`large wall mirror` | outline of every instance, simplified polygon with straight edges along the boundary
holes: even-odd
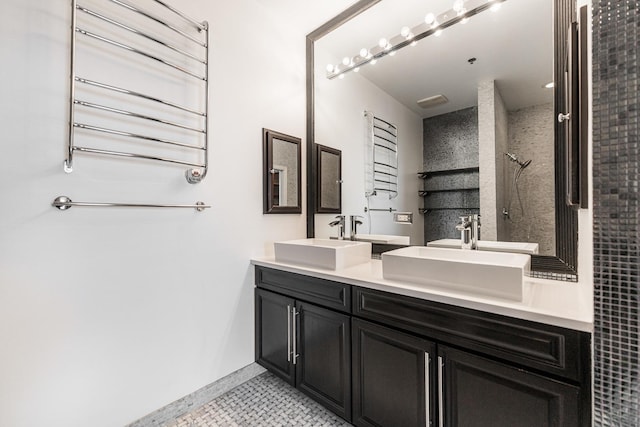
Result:
[[[301,139],[268,129],[263,129],[263,213],[267,214],[278,213],[301,213]]]
[[[361,0],[307,36],[307,132],[309,180],[308,237],[331,237],[330,216],[317,211],[317,153],[312,144],[328,144],[342,151],[343,160],[342,213],[365,215],[363,229],[371,233],[409,236],[412,245],[424,245],[431,240],[460,237],[455,227],[460,215],[478,213],[482,216],[482,240],[538,243],[538,255],[532,256],[532,270],[565,274],[575,278],[577,253],[577,215],[563,200],[566,181],[563,134],[557,125],[558,105],[563,105],[562,74],[557,58],[564,58],[566,30],[575,15],[575,0],[506,0],[497,7],[481,11],[464,22],[459,21],[391,54],[336,77],[335,67],[352,68],[350,62],[368,50],[375,52],[381,38],[397,42],[403,27],[425,26],[425,16],[430,13],[442,19],[443,13],[464,6],[487,5],[487,1],[419,0]],[[392,199],[387,193],[365,197],[365,110],[397,126],[398,192]],[[392,211],[415,213],[412,225],[394,223]]]

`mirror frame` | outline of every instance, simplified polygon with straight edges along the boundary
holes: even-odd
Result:
[[[342,210],[342,154],[341,150],[315,143],[317,152],[316,156],[317,160],[316,171],[317,169],[317,181],[316,194],[317,198],[316,203],[316,213],[336,213],[340,214]],[[326,207],[322,205],[322,156],[322,152],[332,154],[338,157],[338,180],[337,184],[338,200],[338,208]]]
[[[531,255],[531,268],[533,276],[572,281],[577,281],[578,212],[566,204],[565,195],[567,186],[566,155],[566,140],[563,127],[554,119],[555,190],[556,256],[538,255]],[[360,0],[307,35],[306,40],[306,112],[307,136],[306,140],[307,192],[307,237],[312,238],[315,234],[315,218],[317,198],[316,192],[318,176],[317,165],[317,153],[314,147],[315,142],[314,45],[317,40],[377,4],[380,0]],[[554,90],[554,117],[557,117],[565,101],[563,82],[563,64],[567,49],[567,29],[576,19],[576,0],[554,0],[554,20],[553,24],[554,38],[554,80],[556,84]]]
[[[263,214],[302,214],[301,173],[301,139],[275,131],[269,129],[263,128]],[[272,190],[274,173],[272,173],[273,165],[273,139],[285,141],[296,145],[296,157],[298,174],[296,178],[297,186],[297,206],[275,206],[273,203],[273,194]]]

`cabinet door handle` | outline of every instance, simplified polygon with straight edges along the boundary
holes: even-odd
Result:
[[[443,394],[444,394],[443,388],[444,376],[444,362],[442,357],[438,355],[438,407],[439,411],[438,415],[439,421],[439,427],[444,427],[444,398]]]
[[[291,363],[291,306],[287,304],[287,361]]]
[[[425,359],[424,366],[425,372],[424,376],[425,382],[425,418],[426,416],[425,423],[426,427],[430,427],[431,424],[430,421],[430,374],[429,370],[430,364],[430,356],[428,352],[425,352]]]
[[[296,318],[301,313],[297,311],[296,310],[294,306],[292,309],[292,331],[293,339],[292,337],[293,345],[292,360],[294,365],[296,365],[298,356],[300,355],[297,353],[297,322]]]

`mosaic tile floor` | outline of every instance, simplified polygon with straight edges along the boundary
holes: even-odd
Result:
[[[336,426],[350,426],[350,425],[280,379],[267,372],[256,377],[208,403],[166,425],[166,427],[191,427],[214,426],[218,427],[305,426],[313,427]]]

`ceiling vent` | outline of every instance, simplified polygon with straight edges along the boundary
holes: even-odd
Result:
[[[417,101],[417,103],[421,108],[425,109],[433,107],[444,104],[448,102],[448,98],[440,93],[439,95],[436,95],[422,99]]]

